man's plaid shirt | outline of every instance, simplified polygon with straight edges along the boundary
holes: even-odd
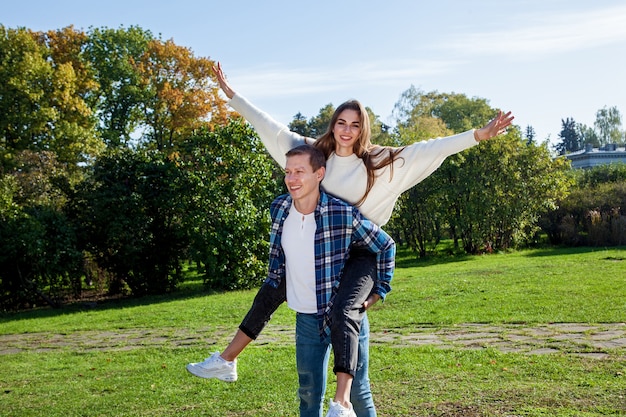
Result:
[[[345,262],[348,257],[351,246],[365,249],[377,255],[377,279],[373,290],[383,298],[391,289],[390,285],[395,265],[395,241],[377,225],[363,217],[357,209],[340,200],[322,192],[315,213],[315,218],[317,226],[315,234],[315,266],[316,292],[320,337],[329,334],[329,314],[340,280]],[[274,200],[270,208],[271,220],[270,249],[268,277],[265,282],[275,287],[285,278],[285,257],[281,244],[282,227],[292,205],[292,198],[286,193]]]

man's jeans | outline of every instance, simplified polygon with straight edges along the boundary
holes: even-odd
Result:
[[[306,314],[298,313],[296,319],[296,359],[299,378],[300,417],[321,417],[323,413],[330,347],[330,338],[320,339],[318,321],[315,314]],[[369,323],[364,313],[360,329],[358,348],[358,360],[356,374],[352,384],[351,401],[358,417],[375,417],[376,413],[371,392],[368,373],[369,357]]]

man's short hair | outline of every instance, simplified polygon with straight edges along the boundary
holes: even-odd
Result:
[[[312,145],[308,144],[303,144],[289,150],[286,154],[287,158],[292,156],[299,155],[309,155],[310,163],[314,172],[322,167],[326,168],[326,160],[324,155],[322,151],[316,147]]]

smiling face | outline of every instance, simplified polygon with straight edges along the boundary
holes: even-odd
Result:
[[[359,114],[356,110],[350,109],[344,109],[339,115],[334,125],[332,130],[335,141],[335,153],[339,156],[348,156],[354,153],[354,145],[361,133],[361,119]]]
[[[321,166],[318,170],[314,171],[310,161],[310,156],[307,154],[300,154],[296,155],[288,156],[285,169],[285,177],[284,181],[298,211],[304,214],[308,214],[314,210],[317,204],[320,193],[320,183],[324,177],[325,168]]]

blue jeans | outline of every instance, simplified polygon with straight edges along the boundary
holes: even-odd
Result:
[[[300,417],[322,417],[328,370],[328,364],[330,352],[330,337],[320,340],[318,320],[315,314],[304,314],[298,313],[296,319],[296,360],[299,379]],[[358,417],[375,417],[376,413],[369,381],[369,323],[365,314],[361,323],[358,346],[358,360],[356,374],[352,384],[351,401]]]

